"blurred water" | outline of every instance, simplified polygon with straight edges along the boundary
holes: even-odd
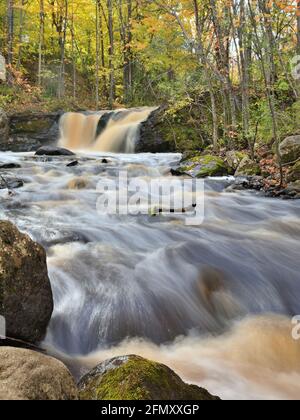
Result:
[[[267,199],[254,192],[227,193],[224,189],[231,183],[230,179],[209,179],[206,183],[204,224],[194,227],[185,226],[184,215],[142,216],[114,216],[96,213],[97,196],[96,185],[100,179],[115,179],[121,170],[128,170],[129,177],[150,180],[163,176],[172,180],[168,170],[181,158],[177,154],[152,155],[78,154],[79,165],[70,168],[66,166],[73,158],[37,158],[30,154],[0,153],[0,161],[21,163],[22,168],[4,172],[4,177],[17,176],[25,181],[24,187],[9,195],[6,190],[0,190],[1,218],[8,218],[47,249],[49,273],[54,294],[55,306],[45,345],[77,367],[78,373],[105,358],[128,350],[167,362],[188,380],[207,386],[211,392],[218,393],[225,398],[292,397],[296,387],[291,390],[291,382],[300,384],[299,377],[299,343],[291,339],[291,324],[288,318],[300,312],[299,246],[300,232],[300,202]],[[260,369],[260,362],[268,372],[268,381],[249,375],[253,368]],[[266,362],[267,358],[287,360],[288,369]],[[251,333],[244,335],[244,324],[254,332],[255,340],[251,341]],[[279,314],[281,323],[280,338],[275,331],[279,321],[275,314]],[[250,355],[259,351],[259,358],[252,360]],[[278,340],[285,345],[276,346]],[[104,156],[109,163],[101,162]],[[258,346],[257,340],[266,344]]]

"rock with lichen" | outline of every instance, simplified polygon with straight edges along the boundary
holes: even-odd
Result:
[[[75,383],[70,373],[63,363],[53,358],[34,351],[24,349],[9,347],[0,347],[0,400],[74,400],[78,399],[78,391]]]
[[[259,164],[248,157],[245,157],[240,163],[235,173],[236,178],[237,177],[244,176],[254,176],[259,175],[261,174],[261,170]]]
[[[53,300],[50,282],[48,276],[45,251],[40,245],[31,240],[29,236],[21,233],[13,224],[8,221],[0,221],[0,314],[5,318],[6,324],[6,335],[11,338],[18,339],[31,343],[35,343],[39,342],[44,338],[53,310]]]
[[[294,135],[296,136],[291,136],[282,141],[279,149],[282,161],[282,163],[286,164],[295,162],[296,160],[300,158],[300,135]]]
[[[217,400],[218,398],[213,396],[206,390],[194,385],[189,385],[183,382],[179,376],[166,366],[134,355],[128,355],[111,359],[102,363],[81,379],[79,383],[79,396],[81,400],[199,400]]]

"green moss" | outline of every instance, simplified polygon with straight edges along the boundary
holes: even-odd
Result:
[[[208,392],[200,388],[186,384],[171,370],[167,366],[141,358],[137,356],[125,356],[127,357],[113,359],[104,363],[105,367],[97,368],[83,379],[79,385],[80,393],[80,399],[85,400],[153,400],[158,399],[167,400],[176,399],[180,400],[187,399],[194,399],[201,400],[214,398]]]
[[[182,163],[180,170],[182,173],[186,173],[194,177],[201,178],[212,176],[222,176],[228,174],[228,168],[224,161],[220,158],[212,155],[204,155],[202,156],[196,156]]]

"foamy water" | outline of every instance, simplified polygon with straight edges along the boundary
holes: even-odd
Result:
[[[55,308],[44,345],[54,354],[62,358],[78,377],[101,361],[117,355],[135,353],[167,364],[189,382],[204,386],[212,393],[226,399],[237,398],[298,398],[300,394],[300,342],[292,339],[291,316],[300,314],[299,253],[300,225],[300,202],[266,199],[253,192],[225,193],[224,189],[231,181],[227,179],[208,180],[206,184],[204,224],[194,227],[186,226],[183,216],[173,215],[153,217],[149,215],[133,216],[113,216],[96,212],[96,202],[99,196],[95,188],[100,179],[115,180],[121,170],[127,170],[130,179],[139,178],[150,180],[162,177],[172,180],[168,169],[180,159],[180,155],[129,155],[105,154],[108,163],[103,163],[101,154],[79,154],[79,165],[71,168],[65,166],[73,158],[36,158],[29,154],[0,153],[0,161],[20,163],[23,168],[5,172],[25,180],[25,185],[11,196],[4,190],[0,190],[1,217],[10,219],[47,249],[49,273],[54,294]]]

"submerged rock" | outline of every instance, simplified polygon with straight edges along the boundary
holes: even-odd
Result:
[[[24,183],[23,180],[17,178],[13,178],[4,176],[1,176],[0,179],[0,189],[6,189],[10,190],[17,189],[23,187]]]
[[[194,385],[189,385],[183,382],[178,375],[166,366],[134,355],[117,357],[104,362],[99,365],[88,374],[82,378],[79,384],[79,395],[81,400],[217,400],[220,399],[209,394],[206,390]]]
[[[78,390],[70,373],[63,363],[55,359],[33,351],[18,348],[6,347],[0,347],[0,400],[74,400],[78,399]]]
[[[280,154],[282,159],[282,163],[286,164],[294,162],[299,158],[300,158],[300,135],[295,135],[297,136],[291,136],[286,138],[280,145]]]
[[[0,315],[4,316],[6,321],[6,336],[22,340],[32,343],[40,342],[44,338],[53,310],[53,301],[51,287],[48,276],[45,251],[40,245],[32,241],[29,236],[21,233],[13,224],[8,221],[0,221]]]
[[[43,146],[38,149],[35,154],[37,156],[75,156],[75,154],[71,151],[67,150],[67,149],[54,146]]]
[[[181,162],[180,167],[175,169],[178,173],[185,174],[189,175],[195,178],[204,178],[210,176],[224,176],[228,175],[230,171],[228,166],[221,158],[211,155],[206,155],[204,156],[196,156]]]
[[[238,167],[235,173],[236,178],[237,177],[242,176],[251,176],[260,175],[261,171],[259,164],[248,157],[246,156],[247,157],[243,158]]]
[[[12,163],[0,163],[0,170],[3,169],[16,169],[21,168],[21,165],[20,164]]]

